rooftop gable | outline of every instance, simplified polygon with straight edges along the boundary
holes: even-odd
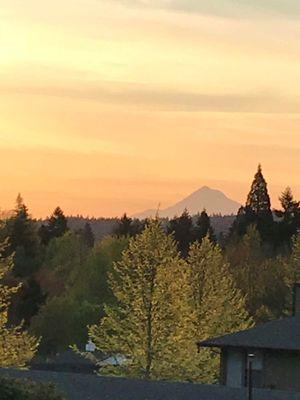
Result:
[[[290,317],[284,319],[272,321],[246,330],[198,342],[198,347],[215,347],[224,348],[228,347],[249,348],[283,350],[300,351],[300,317]]]

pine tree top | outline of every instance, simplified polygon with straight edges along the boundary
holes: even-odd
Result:
[[[247,198],[246,206],[249,207],[254,214],[258,215],[260,214],[271,213],[271,203],[267,187],[267,183],[263,175],[261,166],[259,163],[258,168],[253,180],[250,191]]]

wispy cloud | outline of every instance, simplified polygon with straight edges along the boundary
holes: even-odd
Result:
[[[185,12],[217,15],[225,17],[242,17],[247,18],[264,14],[283,15],[291,17],[300,16],[300,4],[298,0],[283,0],[285,1],[271,0],[266,1],[258,0],[212,0],[208,1],[204,0],[127,0],[114,0],[128,6],[156,8],[181,11]]]
[[[3,93],[58,97],[84,101],[88,100],[96,102],[140,107],[141,106],[155,111],[184,111],[197,112],[201,111],[222,112],[270,113],[300,113],[300,102],[291,98],[285,98],[282,94],[264,90],[260,90],[249,93],[240,92],[224,94],[216,94],[186,91],[176,91],[166,88],[160,89],[134,84],[125,84],[121,82],[114,82],[106,84],[99,84],[64,86],[21,85],[15,86],[11,85],[2,85],[1,92]]]

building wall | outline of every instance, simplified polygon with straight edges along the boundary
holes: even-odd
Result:
[[[264,388],[271,388],[281,390],[295,390],[300,391],[300,352],[297,353],[293,352],[285,352],[276,351],[272,352],[266,352],[264,359]]]
[[[225,385],[229,387],[243,387],[247,385],[248,371],[248,354],[254,354],[253,360],[251,358],[252,368],[252,383],[253,387],[258,388],[263,388],[263,377],[264,355],[262,351],[255,350],[249,351],[251,350],[246,351],[246,349],[232,349],[223,350],[221,354],[221,367],[220,380],[221,384]]]
[[[244,386],[245,376],[245,351],[238,349],[223,349],[221,353],[220,374],[220,384],[225,385],[229,387],[236,388],[240,388]]]
[[[283,390],[300,391],[300,352],[274,351],[269,350],[260,352],[254,350],[255,357],[252,366],[252,387],[261,388]],[[247,374],[246,350],[238,349],[223,349],[221,354],[220,383],[229,387],[237,388],[242,387],[246,384],[245,378]]]

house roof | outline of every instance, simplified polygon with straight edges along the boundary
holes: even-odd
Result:
[[[300,351],[300,317],[290,317],[284,319],[272,321],[246,330],[202,341],[198,343],[198,347],[216,347],[223,348],[230,347],[247,348],[268,349]]]
[[[169,400],[240,400],[246,398],[246,388],[240,389],[223,386],[161,381],[149,381],[92,375],[65,373],[58,373],[46,371],[18,370],[0,369],[0,377],[5,376],[19,378],[29,378],[36,381],[52,382],[65,394],[67,399],[72,400]],[[273,390],[259,390],[254,389],[254,396],[255,400],[300,400],[300,394],[296,392],[285,392]]]

